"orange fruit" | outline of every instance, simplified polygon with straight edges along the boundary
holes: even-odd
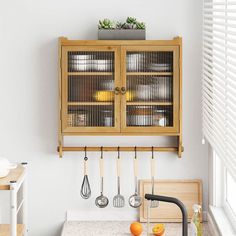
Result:
[[[141,235],[141,234],[143,230],[142,224],[141,224],[138,222],[133,222],[130,226],[130,230],[132,234],[132,235],[137,236]]]
[[[154,235],[157,236],[162,236],[164,234],[165,228],[163,224],[156,224],[153,228],[152,230]]]

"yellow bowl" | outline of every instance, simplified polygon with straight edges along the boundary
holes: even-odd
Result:
[[[96,91],[95,95],[94,96],[96,100],[97,101],[101,102],[112,101],[114,100],[114,92],[112,91]]]
[[[134,92],[132,91],[127,91],[126,94],[126,101],[132,101],[134,97]]]

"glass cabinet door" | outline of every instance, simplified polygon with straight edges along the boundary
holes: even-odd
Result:
[[[122,89],[121,87],[122,98],[121,103],[123,108],[122,113],[122,119],[121,128],[122,132],[145,132],[149,133],[154,132],[178,132],[179,128],[179,121],[178,117],[179,111],[179,65],[178,67],[179,53],[177,46],[128,46],[123,48],[121,53],[122,61]]]
[[[118,118],[120,106],[120,97],[118,91],[116,92],[115,88],[119,86],[119,78],[120,68],[118,59],[119,47],[95,46],[66,46],[62,48],[62,101],[62,132],[115,132],[120,130],[120,118]]]

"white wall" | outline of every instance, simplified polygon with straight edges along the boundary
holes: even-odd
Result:
[[[204,206],[207,207],[208,173],[207,147],[201,145],[201,96],[200,92],[201,70],[201,7],[202,1],[190,0],[151,0],[147,1],[133,0],[128,1],[122,0],[118,1],[102,0],[98,1],[58,0],[42,0],[38,1],[22,0],[7,0],[0,3],[0,104],[1,109],[0,124],[0,153],[13,161],[29,161],[29,212],[30,236],[51,236],[58,235],[67,209],[81,210],[81,218],[100,219],[131,219],[138,215],[136,211],[127,207],[121,210],[114,209],[110,206],[102,211],[94,206],[94,199],[99,194],[98,169],[98,153],[89,153],[89,171],[93,194],[92,199],[85,201],[79,195],[79,191],[82,180],[82,153],[67,153],[63,159],[59,159],[56,152],[57,138],[57,37],[62,36],[78,39],[96,39],[96,25],[100,18],[109,17],[115,19],[124,19],[128,16],[135,16],[147,23],[147,39],[168,39],[178,35],[183,36],[183,141],[185,149],[182,159],[178,159],[174,154],[165,153],[158,155],[157,170],[157,178],[202,178],[204,185]],[[82,137],[78,139],[78,144],[87,145],[99,144],[106,145],[157,145],[157,137],[128,137],[120,139],[119,137],[98,137],[88,138]],[[133,183],[131,167],[133,154],[125,152],[122,156],[122,191],[126,198],[133,192]],[[114,153],[105,154],[106,167],[110,168],[105,177],[105,191],[110,198],[115,194],[116,189]],[[141,165],[140,178],[148,178],[149,174],[147,158],[150,154],[139,154]]]

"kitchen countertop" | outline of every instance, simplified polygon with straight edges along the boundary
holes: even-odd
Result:
[[[132,222],[122,221],[68,221],[64,223],[64,224],[61,236],[126,236],[131,235],[129,229],[130,223]],[[165,231],[165,236],[180,236],[182,235],[181,224],[177,223],[166,223],[165,226],[166,230]],[[208,226],[205,222],[203,225],[203,235],[206,236],[213,236],[213,235],[209,230]],[[146,228],[147,224],[143,222],[144,231],[142,235],[143,236],[147,235],[146,234]],[[151,224],[150,230],[151,230],[154,224]]]

